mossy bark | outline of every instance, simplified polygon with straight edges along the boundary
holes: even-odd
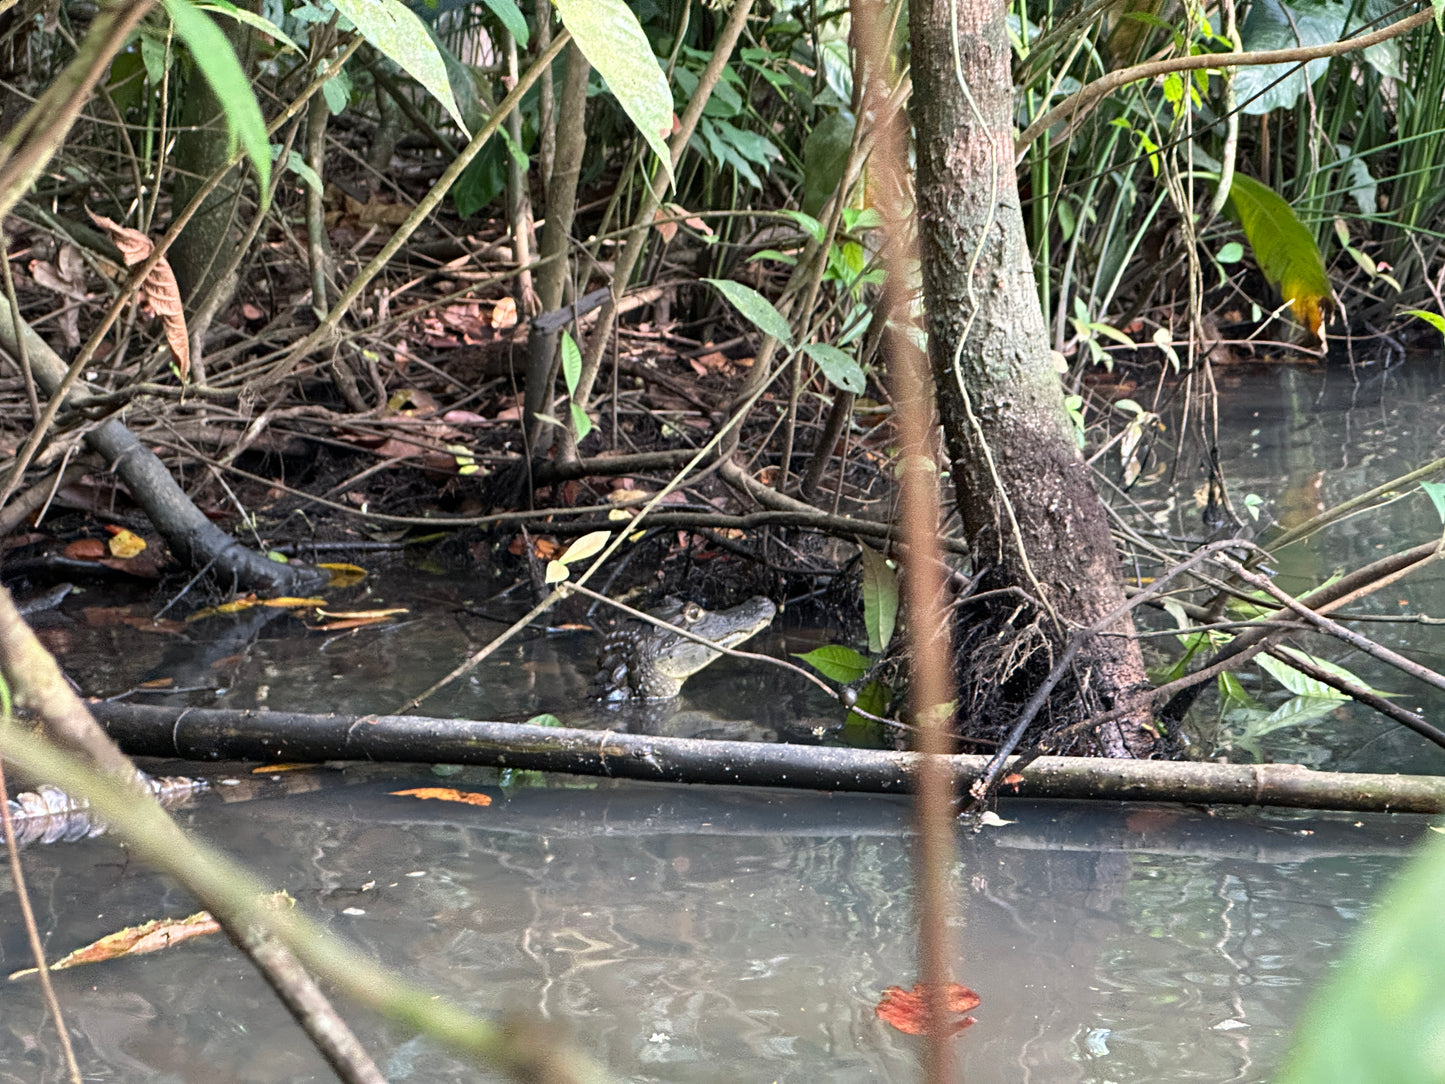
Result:
[[[922,0],[911,11],[920,237],[931,362],[959,507],[985,588],[1008,589],[1001,604],[968,612],[974,627],[990,630],[973,645],[998,644],[1017,633],[1013,645],[964,667],[962,704],[996,716],[1042,677],[1070,633],[1095,626],[1124,603],[1120,563],[1100,500],[1072,435],[1028,256],[1014,168],[1010,52],[1003,7],[974,0]],[[1114,756],[1146,756],[1155,745],[1145,702],[1137,694],[1148,684],[1131,621],[1123,617],[1087,640],[1077,658],[1075,680],[1062,683],[1050,706],[1053,725],[1076,722],[1094,711],[1129,710],[1094,736],[1099,750]]]

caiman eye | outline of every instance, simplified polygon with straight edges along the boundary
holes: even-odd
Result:
[[[682,615],[683,621],[687,626],[695,623],[703,616],[703,610],[701,606],[694,602],[688,602],[684,607]]]

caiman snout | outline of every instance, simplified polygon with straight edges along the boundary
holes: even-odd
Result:
[[[669,629],[633,620],[609,634],[604,640],[598,655],[599,670],[589,689],[590,696],[604,700],[643,699],[657,700],[675,697],[687,679],[719,657],[721,653]],[[697,604],[671,597],[650,614],[674,627],[727,648],[741,644],[766,627],[776,614],[776,606],[766,598],[757,596],[727,610],[709,611]]]

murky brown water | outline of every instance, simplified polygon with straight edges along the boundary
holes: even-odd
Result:
[[[579,1043],[624,1080],[916,1080],[917,1042],[882,1025],[871,1012],[883,987],[914,982],[907,803],[885,798],[677,787],[470,772],[441,779],[423,767],[316,769],[303,792],[230,803],[224,786],[179,815],[199,833],[245,861],[312,915],[408,976],[484,1013],[526,1008],[569,1024]],[[1000,813],[1016,822],[961,839],[955,873],[960,979],[982,994],[977,1023],[957,1040],[966,1080],[980,1082],[1264,1081],[1279,1064],[1302,1005],[1425,823],[1424,819],[1005,802]],[[485,594],[478,586],[408,573],[371,582],[355,602],[413,606],[412,624],[324,637],[279,618],[230,642],[189,645],[123,628],[88,629],[77,618],[90,599],[70,599],[49,634],[89,693],[117,693],[151,671],[177,677],[191,703],[341,711],[388,711],[435,680],[497,629],[453,605]],[[248,966],[221,937],[57,978],[88,1081],[320,1081],[332,1078]],[[1256,377],[1227,401],[1225,461],[1236,487],[1282,507],[1338,499],[1436,455],[1445,418],[1435,368],[1388,376],[1383,397],[1297,370]],[[48,951],[58,955],[119,927],[195,909],[187,895],[103,838],[28,850],[24,858]],[[591,641],[564,633],[512,645],[423,710],[491,719],[575,707],[590,676]],[[687,685],[688,726],[729,737],[810,736],[824,705],[787,675],[725,659]],[[1440,754],[1412,736],[1346,706],[1303,727],[1260,737],[1262,753],[1357,770],[1445,770]],[[1280,563],[1287,587],[1439,533],[1433,507],[1419,494],[1349,523]],[[0,987],[0,1082],[60,1081],[53,1036],[32,981]],[[392,1081],[478,1080],[434,1046],[353,1012],[362,1037]],[[1379,613],[1445,613],[1445,583],[1434,569],[1370,602]],[[438,782],[489,793],[485,809],[415,802],[388,792]],[[1410,624],[1369,630],[1429,664],[1442,647],[1434,630]],[[8,972],[29,962],[3,873],[0,961]],[[817,640],[784,627],[756,646],[770,654],[805,650]],[[1315,646],[1385,688],[1403,684],[1344,651]],[[1285,699],[1255,673],[1245,679],[1267,704]],[[1210,738],[1239,749],[1240,734],[1208,724]],[[1438,715],[1438,703],[1412,689],[1408,701]]]

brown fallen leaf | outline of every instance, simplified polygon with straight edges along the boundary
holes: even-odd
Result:
[[[222,926],[207,912],[202,910],[182,919],[154,920],[107,935],[90,944],[67,955],[51,964],[49,969],[55,971],[120,958],[159,951],[193,938],[219,932]],[[273,910],[294,907],[296,901],[283,890],[262,898],[264,906]],[[11,980],[36,973],[36,969],[31,968],[9,974]]]
[[[222,926],[207,912],[199,911],[183,919],[155,920],[109,934],[86,946],[70,953],[50,965],[50,971],[66,970],[78,966],[163,950],[191,938],[219,932]],[[9,974],[11,981],[37,973],[38,969],[29,968]]]
[[[188,379],[190,363],[189,344],[183,305],[175,274],[163,256],[147,274],[140,287],[139,293],[143,306],[162,319],[166,338],[176,362],[178,372],[183,383]],[[151,255],[154,247],[149,237],[141,231],[122,226],[110,219],[86,209],[95,224],[105,230],[119,249],[127,266],[134,266],[143,262]]]
[[[90,538],[83,538],[72,541],[62,550],[65,557],[76,560],[98,560],[106,556],[108,552],[104,540]]]

